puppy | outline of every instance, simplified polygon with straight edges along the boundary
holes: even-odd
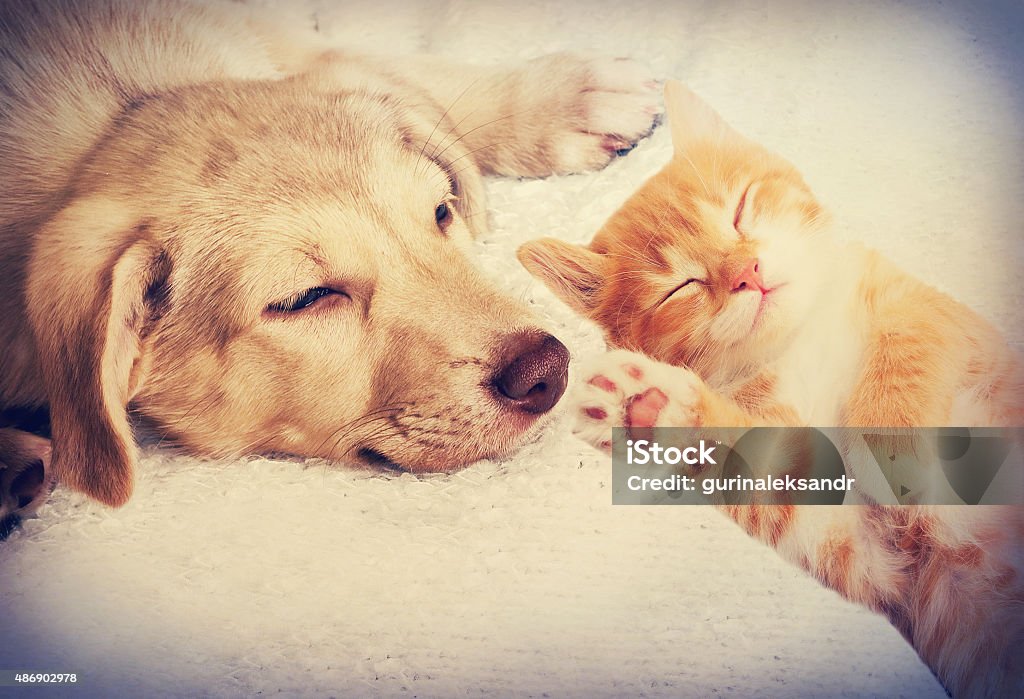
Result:
[[[532,436],[564,391],[569,354],[521,305],[492,288],[466,256],[472,239],[486,228],[481,175],[541,176],[599,168],[651,129],[657,87],[634,62],[557,55],[509,68],[462,67],[428,55],[387,60],[327,50],[316,37],[238,5],[155,1],[0,0],[0,297],[0,410],[49,410],[52,443],[7,426],[0,433],[1,517],[9,523],[36,510],[55,480],[114,507],[131,497],[136,454],[129,413],[193,453],[224,457],[267,452],[390,465],[413,471],[441,471],[507,452]]]

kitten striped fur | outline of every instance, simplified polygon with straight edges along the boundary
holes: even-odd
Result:
[[[875,252],[829,237],[829,217],[792,165],[734,131],[698,97],[677,82],[667,84],[666,101],[675,150],[672,161],[638,190],[584,248],[549,238],[528,243],[518,252],[521,262],[573,308],[600,324],[613,351],[599,358],[577,393],[577,434],[600,447],[610,447],[611,427],[796,425],[889,427],[1018,426],[1024,424],[1024,368],[994,327],[965,306],[903,272]],[[895,506],[872,502],[854,506],[719,505],[740,527],[837,592],[886,616],[911,644],[947,689],[956,697],[1024,696],[1024,512],[1013,506]]]

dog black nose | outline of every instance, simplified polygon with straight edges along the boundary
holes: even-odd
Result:
[[[549,411],[560,399],[566,389],[569,360],[568,350],[560,341],[551,335],[531,333],[515,339],[510,352],[512,359],[494,376],[493,383],[499,400],[517,409],[530,413],[539,414]]]

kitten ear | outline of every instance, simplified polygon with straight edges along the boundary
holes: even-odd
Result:
[[[694,92],[678,81],[671,80],[666,82],[664,96],[667,117],[669,121],[674,149],[677,153],[685,152],[693,143],[709,140],[719,140],[726,137],[741,137],[738,133],[727,124],[722,117]]]
[[[585,247],[550,238],[528,241],[517,249],[517,258],[530,273],[541,281],[560,299],[579,313],[589,315],[596,307],[596,296],[604,280],[605,261],[603,256]]]

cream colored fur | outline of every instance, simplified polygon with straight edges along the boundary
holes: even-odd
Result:
[[[199,454],[287,453],[361,463],[387,462],[412,470],[447,470],[487,455],[502,455],[536,434],[542,417],[509,410],[496,400],[489,379],[517,344],[544,334],[524,306],[492,289],[465,255],[470,239],[487,228],[481,174],[537,176],[599,167],[650,129],[657,99],[644,69],[629,61],[558,55],[511,67],[479,68],[421,56],[382,58],[325,50],[314,34],[235,3],[40,0],[32,3],[0,2],[0,272],[0,409],[49,409],[53,450],[7,427],[0,469],[42,462],[50,478],[115,506],[130,498],[135,457],[132,421],[145,423],[167,440]],[[281,304],[319,287],[331,294],[297,313],[276,312]],[[30,515],[46,494],[0,513]]]

